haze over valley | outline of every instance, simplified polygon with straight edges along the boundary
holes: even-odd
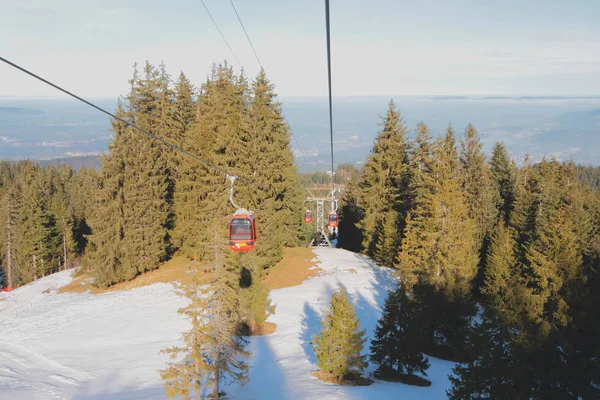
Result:
[[[335,164],[350,163],[360,165],[370,150],[379,127],[379,115],[384,114],[390,98],[394,99],[411,131],[420,120],[426,122],[434,136],[441,135],[450,123],[460,134],[469,122],[474,124],[480,134],[485,150],[488,155],[495,141],[504,141],[519,163],[527,152],[535,162],[545,156],[567,161],[571,156],[576,163],[598,165],[600,158],[600,97],[477,97],[455,96],[383,96],[379,97],[334,97],[334,120]],[[0,159],[50,159],[83,156],[98,156],[106,151],[112,136],[109,117],[83,104],[66,99],[52,98],[0,98]],[[301,172],[330,169],[327,101],[326,97],[282,97],[280,100],[294,136],[291,143],[297,164]],[[114,99],[95,100],[98,105],[110,111],[117,107]]]

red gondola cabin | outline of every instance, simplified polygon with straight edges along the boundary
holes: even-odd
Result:
[[[327,226],[337,228],[338,226],[338,216],[336,212],[330,212],[328,215],[328,219]]]
[[[304,222],[308,223],[312,222],[312,212],[309,210],[308,209],[305,213],[304,218]]]
[[[229,224],[229,243],[232,250],[238,252],[248,252],[254,249],[257,237],[256,232],[256,223],[254,215],[250,214],[241,213],[233,216]]]

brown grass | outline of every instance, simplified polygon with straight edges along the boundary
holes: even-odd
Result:
[[[247,322],[243,323],[240,325],[238,333],[243,336],[264,336],[269,335],[275,332],[277,328],[277,324],[270,322],[265,322],[259,326],[254,320]]]
[[[325,371],[320,370],[311,372],[311,375],[324,382],[331,383],[343,386],[367,386],[372,385],[373,381],[367,378],[361,376],[343,379],[339,379],[337,376]]]
[[[59,293],[81,293],[89,291],[93,294],[97,294],[115,291],[128,290],[157,283],[169,283],[177,281],[185,284],[191,282],[191,276],[186,273],[187,268],[192,262],[185,257],[177,254],[175,257],[163,264],[157,269],[140,275],[129,281],[119,283],[106,289],[95,287],[92,283],[83,283],[89,279],[89,275],[85,273],[75,278],[68,284],[59,289]],[[207,269],[207,276],[209,271]]]
[[[106,289],[96,287],[91,283],[89,274],[83,273],[76,277],[68,284],[59,289],[58,293],[80,293],[89,292],[93,294],[98,294],[116,291],[128,290],[157,283],[170,283],[178,281],[185,284],[191,281],[191,276],[185,273],[192,261],[181,255],[176,255],[157,269],[140,275],[129,281],[118,283]],[[275,289],[299,285],[305,280],[312,276],[316,275],[321,271],[319,268],[309,269],[317,264],[311,261],[316,256],[310,248],[284,248],[284,258],[269,270],[265,282],[269,288]],[[276,327],[269,328],[265,327],[261,334],[271,334]],[[207,276],[212,271],[206,267]]]
[[[280,262],[268,269],[268,274],[265,280],[266,285],[271,289],[276,289],[295,286],[299,285],[307,279],[318,274],[322,271],[320,268],[311,268],[317,266],[312,260],[316,257],[312,249],[303,247],[298,247],[294,248],[285,248],[283,258]]]

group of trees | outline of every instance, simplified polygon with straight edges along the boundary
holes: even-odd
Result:
[[[73,266],[76,258],[84,251],[87,242],[86,235],[90,233],[87,219],[93,206],[91,200],[93,192],[97,184],[97,175],[94,170],[82,169],[78,172],[67,166],[42,167],[29,161],[23,161],[15,163],[0,162],[0,264],[3,271],[0,286],[15,287],[51,273]]]
[[[489,161],[485,155],[475,129],[469,124],[459,144],[452,126],[444,136],[434,140],[423,122],[417,125],[414,139],[408,139],[408,130],[394,104],[390,103],[387,115],[363,170],[347,184],[341,209],[339,246],[366,253],[381,264],[398,269],[399,289],[389,294],[376,334],[374,358],[385,369],[393,368],[400,374],[424,373],[428,365],[425,354],[460,362],[451,378],[453,385],[448,394],[453,399],[491,398],[592,398],[598,395],[600,371],[598,340],[593,338],[600,333],[600,320],[597,313],[600,258],[600,194],[581,182],[582,169],[571,164],[544,160],[534,165],[527,158],[519,169],[502,143],[496,143]]]
[[[302,221],[304,196],[289,143],[290,132],[275,98],[274,87],[262,72],[251,82],[226,64],[215,66],[206,81],[197,90],[182,72],[174,83],[163,65],[158,68],[146,63],[142,72],[135,69],[128,94],[119,101],[116,113],[121,120],[112,120],[113,140],[98,172],[84,169],[77,173],[64,166],[42,167],[30,162],[0,163],[0,252],[4,279],[10,286],[22,284],[72,265],[73,257],[82,256],[81,265],[99,287],[107,287],[158,267],[178,252],[189,257],[193,283],[179,287],[179,293],[189,298],[190,304],[179,311],[191,321],[191,329],[184,336],[184,346],[164,350],[173,360],[162,373],[169,396],[200,394],[200,388],[213,385],[215,395],[219,393],[219,383],[232,379],[243,384],[248,378],[246,342],[242,336],[244,326],[253,328],[265,321],[274,310],[262,278],[266,270],[282,258],[284,246],[298,245],[309,233]],[[228,222],[235,210],[230,201],[230,178],[222,170],[244,179],[235,180],[233,198],[235,203],[253,212],[257,221],[258,241],[252,254],[231,253],[226,239]],[[175,145],[177,150],[142,132],[137,127]]]
[[[289,143],[290,134],[278,104],[274,100],[273,86],[261,71],[251,85],[243,75],[237,76],[228,65],[215,66],[210,77],[197,91],[182,73],[174,85],[163,67],[157,68],[147,64],[141,74],[136,71],[131,81],[131,91],[118,106],[118,116],[168,141],[201,158],[203,163],[167,146],[120,121],[113,121],[114,138],[108,155],[103,158],[95,209],[90,221],[92,232],[86,261],[99,285],[111,285],[157,267],[177,250],[194,260],[210,260],[211,227],[217,223],[223,235],[233,209],[229,201],[229,179],[217,167],[248,179],[235,183],[233,200],[241,206],[253,211],[258,221],[259,242],[253,255],[246,260],[262,271],[282,258],[282,247],[296,245],[303,233],[301,219],[303,196]]]

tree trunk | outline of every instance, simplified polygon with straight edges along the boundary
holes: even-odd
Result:
[[[10,215],[10,204],[8,205],[9,209],[7,221],[7,273],[8,287],[13,287],[14,282],[13,282],[12,259],[12,229]]]
[[[64,263],[63,266],[63,270],[65,270],[68,268],[67,255],[67,249],[66,238],[66,234],[63,234],[63,259]]]
[[[220,349],[218,344],[217,343],[216,350],[216,356],[214,374],[214,390],[213,395],[216,400],[220,399],[219,398],[219,392],[220,370]]]
[[[199,360],[195,359],[195,377],[194,381],[195,389],[195,396],[196,400],[201,400],[201,396],[200,375],[200,369]]]

